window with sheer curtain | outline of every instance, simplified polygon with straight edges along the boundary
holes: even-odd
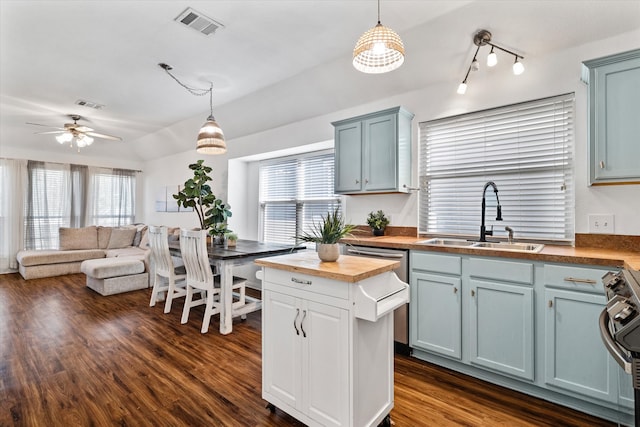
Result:
[[[53,249],[59,247],[58,232],[59,227],[79,227],[89,225],[118,226],[134,223],[135,213],[135,171],[115,169],[96,168],[79,165],[74,165],[29,161],[27,165],[27,188],[24,211],[25,247],[29,249]]]
[[[419,232],[478,237],[480,226],[482,191],[487,180],[495,182],[502,207],[503,222],[495,222],[496,199],[491,188],[487,191],[487,226],[495,226],[495,236],[505,235],[504,226],[510,226],[519,238],[562,241],[572,241],[574,237],[573,134],[573,116],[574,94],[558,96],[420,123],[420,176],[421,184],[419,218]]]
[[[294,237],[304,231],[308,231],[314,222],[320,221],[328,212],[340,207],[340,197],[334,194],[334,156],[333,151],[323,151],[260,162],[260,187],[261,235],[263,241],[276,243],[293,244],[295,241]]]

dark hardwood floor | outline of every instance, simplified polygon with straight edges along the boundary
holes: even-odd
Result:
[[[26,281],[16,274],[0,275],[0,426],[302,426],[283,412],[269,413],[261,396],[261,325],[259,312],[250,314],[245,322],[234,320],[234,333],[223,337],[218,332],[218,320],[213,321],[208,334],[199,334],[202,310],[194,311],[188,324],[180,325],[182,302],[177,300],[170,314],[163,314],[163,304],[148,307],[150,289],[105,297],[86,288],[84,274]],[[452,372],[412,358],[396,356],[395,407],[391,413],[395,426],[610,426],[614,424]]]

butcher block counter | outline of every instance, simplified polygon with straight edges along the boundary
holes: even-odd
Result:
[[[534,261],[583,264],[597,266],[625,268],[636,270],[640,270],[640,245],[637,240],[628,241],[619,245],[619,248],[608,248],[596,241],[597,246],[579,246],[545,245],[541,252],[537,253],[517,252],[498,250],[471,248],[443,247],[426,245],[418,243],[436,236],[425,237],[405,236],[354,236],[356,237],[342,239],[340,243],[362,246],[398,249],[423,250],[474,255],[493,256],[507,258],[525,259]]]

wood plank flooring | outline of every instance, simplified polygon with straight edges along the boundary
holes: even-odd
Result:
[[[244,323],[235,318],[233,333],[223,337],[218,332],[218,320],[213,321],[208,334],[200,334],[202,310],[193,311],[188,325],[180,325],[182,301],[175,302],[171,313],[163,315],[163,303],[149,308],[150,289],[105,297],[86,288],[84,274],[25,281],[18,274],[0,275],[0,426],[298,426],[303,425],[281,411],[271,415],[261,397],[261,325],[259,312],[250,314]],[[395,407],[390,415],[397,426],[615,426],[608,422],[446,370],[412,358],[396,356]]]

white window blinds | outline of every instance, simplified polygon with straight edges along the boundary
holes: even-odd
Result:
[[[496,222],[496,201],[493,191],[487,190],[487,226],[495,226],[494,236],[505,235],[504,225],[514,228],[516,238],[572,241],[574,232],[573,153],[573,114],[574,94],[568,94],[426,122],[420,123],[420,185],[419,232],[479,236],[482,190],[486,181],[494,181],[498,188],[503,217],[503,222]]]
[[[260,167],[260,199],[262,227],[262,241],[269,242],[291,244],[295,242],[294,237],[310,227],[314,221],[317,222],[330,211],[340,206],[340,198],[334,194],[334,153],[323,151],[297,156],[282,158],[261,162]]]

